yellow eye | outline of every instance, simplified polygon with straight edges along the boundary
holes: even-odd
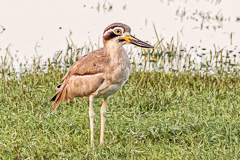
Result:
[[[114,33],[117,35],[121,35],[122,34],[122,30],[121,29],[118,29],[114,30]]]

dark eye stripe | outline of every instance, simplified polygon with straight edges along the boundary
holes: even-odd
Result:
[[[106,40],[107,40],[117,37],[119,35],[117,35],[113,32],[108,32],[107,34],[102,37]]]

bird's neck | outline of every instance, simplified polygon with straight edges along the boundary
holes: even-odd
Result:
[[[117,44],[119,43],[108,41],[110,42],[104,43],[104,50],[106,54],[110,56],[111,60],[117,59],[121,59],[121,57],[125,56],[123,55],[125,52],[124,47],[123,49],[122,45]]]

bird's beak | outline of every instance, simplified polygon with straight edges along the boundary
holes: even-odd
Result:
[[[128,43],[130,43],[143,48],[155,48],[153,46],[146,43],[130,35],[126,35],[125,37],[122,37],[119,39],[124,40]]]

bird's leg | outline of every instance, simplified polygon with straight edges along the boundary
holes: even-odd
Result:
[[[105,117],[104,117],[106,113],[106,108],[107,100],[109,99],[105,98],[107,99],[104,99],[103,104],[102,104],[100,113],[101,115],[101,127],[100,140],[100,144],[103,144],[104,140],[104,131]]]
[[[89,95],[89,111],[90,125],[90,129],[91,135],[90,133],[91,139],[90,138],[91,142],[91,146],[95,145],[94,144],[94,127],[93,129],[94,125],[94,116],[95,114],[93,108],[93,98],[95,98],[91,95],[90,97]]]

